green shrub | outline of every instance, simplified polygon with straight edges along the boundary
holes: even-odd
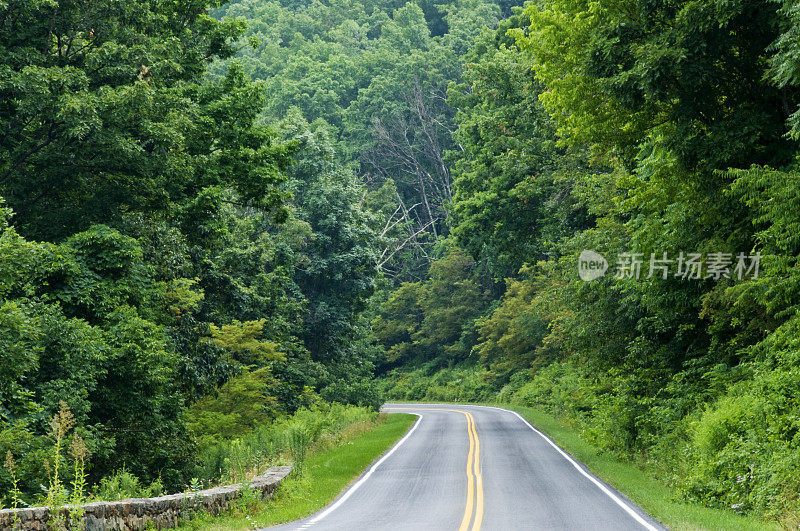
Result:
[[[98,500],[106,500],[110,501],[131,498],[141,498],[161,496],[164,492],[164,488],[159,478],[147,486],[143,486],[139,478],[123,468],[123,469],[111,476],[103,478],[94,490],[93,497]]]
[[[380,388],[374,380],[370,379],[366,379],[353,382],[340,379],[333,382],[322,389],[320,394],[326,401],[350,404],[373,409],[377,411],[384,402],[384,398]]]
[[[473,402],[492,399],[498,390],[485,381],[478,366],[466,364],[461,364],[454,367],[436,370],[424,369],[405,371],[396,370],[390,373],[383,382],[386,398],[392,400],[459,402]]]
[[[731,507],[740,512],[779,513],[800,509],[797,497],[800,490],[800,478],[797,473],[800,468],[800,372],[797,368],[764,370],[758,374],[753,381],[746,381],[732,387],[727,394],[707,409],[703,415],[691,425],[693,466],[692,472],[683,482],[683,489],[689,496],[710,504]]]
[[[322,402],[310,408],[298,410],[295,414],[259,426],[249,433],[237,439],[219,442],[204,449],[200,456],[200,463],[194,475],[206,481],[227,483],[242,481],[257,474],[272,465],[291,462],[296,467],[301,467],[303,459],[311,445],[326,437],[335,437],[347,427],[360,422],[366,422],[376,418],[377,413],[369,408],[342,405],[337,403],[329,404]]]
[[[243,435],[257,426],[264,423],[275,416],[276,399],[266,395],[265,388],[275,381],[268,366],[254,370],[245,370],[230,379],[217,391],[216,395],[204,397],[187,409],[184,415],[189,429],[201,448],[209,447],[221,439],[231,439]]]

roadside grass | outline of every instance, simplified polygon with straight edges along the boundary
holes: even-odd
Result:
[[[243,496],[234,507],[225,514],[215,517],[203,513],[177,527],[181,530],[244,530],[257,529],[296,520],[313,514],[331,502],[369,466],[399,440],[418,418],[413,414],[387,414],[380,414],[375,422],[350,426],[342,432],[335,442],[323,441],[312,446],[300,466],[286,479],[270,501],[263,502]]]
[[[570,427],[552,416],[534,408],[505,404],[484,404],[500,407],[518,412],[535,427],[547,435],[568,453],[588,467],[591,472],[623,493],[653,517],[671,529],[684,531],[705,530],[758,530],[781,529],[777,523],[769,522],[756,518],[739,515],[731,511],[711,508],[679,499],[674,491],[653,476],[651,471],[641,469],[634,464],[596,448],[582,438]]]

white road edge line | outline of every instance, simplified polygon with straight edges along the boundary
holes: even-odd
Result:
[[[423,418],[423,414],[410,413],[418,415],[418,419],[405,436],[401,439],[380,459],[351,487],[329,507],[297,529],[305,529],[315,524],[327,516],[336,509],[343,503],[372,475],[375,470],[399,448],[413,433],[417,428]]]
[[[514,411],[498,407],[490,406],[476,406],[479,407],[490,408],[514,414],[525,424],[532,430],[540,436],[561,455],[576,468],[579,472],[593,483],[604,493],[629,514],[633,518],[645,528],[651,531],[658,531],[660,530],[648,522],[631,507],[611,491],[596,478],[586,470],[568,454],[564,451],[545,434],[533,426],[523,417],[518,413]]]

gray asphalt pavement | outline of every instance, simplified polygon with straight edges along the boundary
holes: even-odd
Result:
[[[451,405],[387,404],[384,411],[419,414],[420,418],[408,434],[330,505],[312,517],[272,528],[282,530],[488,530],[659,530],[664,528],[621,494],[595,477],[514,412],[481,406]]]

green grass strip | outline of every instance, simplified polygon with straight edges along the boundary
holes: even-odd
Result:
[[[273,500],[264,504],[257,504],[255,511],[234,511],[230,514],[215,517],[204,515],[193,519],[178,529],[207,530],[219,529],[234,530],[256,529],[300,519],[315,513],[330,503],[376,460],[393,446],[410,428],[417,419],[416,415],[404,414],[389,414],[376,426],[345,440],[341,444],[319,450],[312,450],[306,458],[299,473],[294,473],[284,481]]]

